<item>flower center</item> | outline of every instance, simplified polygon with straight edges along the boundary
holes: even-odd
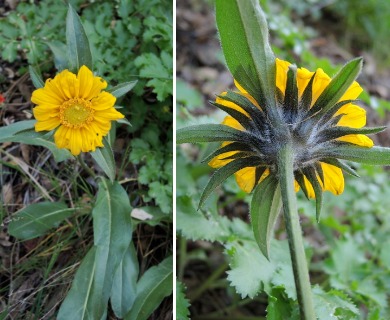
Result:
[[[67,101],[63,103],[60,107],[60,118],[61,124],[71,128],[80,128],[91,122],[93,119],[94,110],[93,110],[91,102],[83,99],[78,98],[74,98]]]

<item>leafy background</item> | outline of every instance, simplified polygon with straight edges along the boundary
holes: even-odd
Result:
[[[78,12],[88,35],[94,58],[94,71],[105,78],[112,86],[125,81],[138,80],[136,87],[118,103],[132,126],[117,124],[114,148],[118,180],[126,190],[133,208],[140,209],[143,216],[151,215],[149,220],[133,215],[134,234],[133,239],[137,252],[141,274],[160,262],[172,252],[172,117],[173,69],[172,0],[135,0],[99,1],[75,0],[70,2]],[[0,272],[0,302],[1,320],[7,315],[13,319],[52,319],[68,290],[80,260],[86,253],[93,242],[92,237],[91,208],[95,200],[97,184],[73,159],[56,163],[48,149],[21,144],[3,143],[0,148],[1,219],[4,223],[0,235],[0,256],[2,260]],[[44,79],[55,76],[53,53],[49,50],[62,51],[65,40],[65,21],[67,10],[67,2],[58,0],[35,1],[5,1],[0,9],[0,91],[6,98],[6,103],[0,106],[0,125],[4,126],[17,121],[32,119],[32,106],[30,99],[33,88],[27,72],[29,63],[42,70]],[[45,200],[63,201],[66,206],[77,208],[76,212],[54,230],[39,238],[20,242],[9,236],[7,227],[14,213],[29,204]],[[150,319],[170,319],[172,315],[172,299],[167,297]],[[89,156],[84,159],[93,170],[100,171]],[[109,313],[109,318],[114,319],[113,313]]]
[[[209,199],[202,210],[197,211],[198,200],[212,170],[200,161],[209,153],[207,146],[181,145],[177,152],[177,189],[178,275],[180,295],[177,301],[182,319],[220,319],[298,319],[296,296],[283,222],[278,220],[275,231],[275,240],[271,246],[271,262],[259,254],[249,226],[248,207],[250,196],[240,190],[232,177]],[[355,166],[362,178],[346,177],[346,188],[343,194],[337,197],[327,193],[324,198],[323,217],[318,225],[315,220],[315,206],[299,195],[299,209],[307,253],[311,260],[310,269],[317,314],[320,319],[390,319],[389,297],[390,263],[388,251],[390,224],[387,208],[390,194],[389,175],[385,169],[378,167]],[[365,61],[364,69],[358,80],[366,91],[361,97],[367,111],[368,125],[385,125],[389,122],[390,75],[388,50],[384,41],[386,22],[380,25],[379,16],[390,22],[384,1],[345,1],[339,2],[315,0],[309,1],[261,0],[269,25],[275,55],[312,70],[320,67],[332,76],[346,61],[363,54]],[[179,0],[177,10],[177,127],[199,123],[219,123],[226,115],[209,105],[207,100],[214,100],[216,94],[234,86],[232,77],[226,69],[216,33],[212,1],[200,0]],[[376,145],[390,146],[389,132],[375,136]]]

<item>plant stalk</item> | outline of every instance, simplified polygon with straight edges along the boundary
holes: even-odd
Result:
[[[278,157],[278,164],[279,176],[283,206],[284,217],[288,238],[290,252],[296,288],[300,312],[300,316],[302,320],[316,320],[313,302],[307,262],[303,242],[302,233],[297,210],[297,203],[296,194],[294,188],[294,181],[293,166],[294,156],[292,144],[288,143],[280,150]]]

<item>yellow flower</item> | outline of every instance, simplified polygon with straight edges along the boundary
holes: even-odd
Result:
[[[103,147],[102,138],[107,135],[111,127],[111,121],[123,118],[125,117],[114,108],[116,98],[110,93],[102,90],[107,87],[107,83],[102,78],[94,76],[92,72],[87,66],[82,66],[77,75],[67,70],[62,71],[53,78],[47,80],[44,87],[38,89],[33,92],[31,100],[37,106],[32,110],[37,121],[35,125],[35,131],[50,131],[57,128],[54,135],[54,139],[58,148],[65,148],[70,150],[73,155],[77,155],[81,152],[95,151],[97,147]]]
[[[344,189],[344,179],[342,171],[340,167],[326,162],[326,159],[320,159],[314,160],[310,159],[310,166],[315,165],[317,178],[323,191],[329,191],[337,195],[341,194]],[[296,83],[298,91],[298,101],[302,103],[301,99],[304,92],[313,76],[311,91],[312,95],[309,109],[313,106],[315,102],[332,80],[322,69],[318,69],[315,73],[303,68],[299,68],[296,72]],[[364,109],[352,103],[345,103],[333,116],[333,121],[338,121],[331,126],[355,128],[363,128],[366,124],[366,113]],[[268,176],[272,167],[272,162],[267,166],[263,166],[263,170],[258,170],[258,167],[246,167],[240,170],[235,173],[236,180],[240,188],[246,192],[251,192],[255,186]],[[306,141],[314,141],[319,145],[321,142],[321,135],[328,127],[316,127],[316,134],[311,133],[310,138],[300,139],[301,131],[308,132],[313,129],[306,127],[299,122],[310,122],[303,118],[295,117],[296,122],[291,123],[291,126],[297,129],[292,129],[293,135],[298,136],[297,141],[305,141],[305,144],[296,147],[303,149],[313,147],[316,143],[310,143]],[[285,95],[290,63],[276,59],[276,85],[277,89],[283,96]],[[305,166],[304,161],[297,164],[295,170],[296,177],[295,188],[297,192],[304,183],[306,195],[311,198],[315,197],[314,189],[307,177],[301,171]],[[360,146],[371,148],[374,142],[364,134],[348,134],[331,140]],[[234,155],[239,154],[239,151],[229,151],[218,155],[209,162],[209,165],[214,168],[220,168],[231,162],[235,159]],[[359,84],[355,81],[346,91],[339,101],[351,100],[355,100],[360,94],[363,91]],[[248,117],[248,113],[242,109],[239,105],[223,98],[228,93],[224,92],[216,100],[216,104],[232,109],[236,110]],[[244,127],[236,119],[231,116],[227,116],[221,124],[243,131],[245,131]],[[261,107],[250,94],[235,81],[235,84],[239,91],[237,93],[245,97],[261,110]],[[222,147],[228,146],[231,142],[223,142]],[[303,178],[300,185],[297,178],[298,175]],[[284,106],[285,113],[289,112],[288,107]],[[318,124],[313,122],[313,126]]]

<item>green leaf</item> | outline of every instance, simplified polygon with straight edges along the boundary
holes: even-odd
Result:
[[[92,56],[89,44],[89,42],[82,24],[80,18],[77,13],[69,3],[68,12],[66,22],[66,36],[68,52],[69,66],[72,71],[76,73],[83,65],[87,66],[91,70],[93,69],[92,64]]]
[[[27,240],[44,235],[48,230],[59,225],[59,223],[73,214],[75,210],[74,208],[70,208],[63,202],[54,203],[50,202],[43,202],[30,205],[18,212],[12,219],[8,227],[9,233],[16,238],[23,240]]]
[[[235,129],[225,125],[217,124],[206,124],[204,125],[197,125],[191,126],[184,128],[178,129],[176,133],[176,141],[178,144],[185,143],[206,142],[221,141],[239,141],[245,136],[245,132]]]
[[[342,145],[333,147],[319,155],[322,158],[337,158],[350,161],[367,164],[376,165],[390,165],[390,148],[380,147],[375,146],[371,148],[362,147],[351,145]]]
[[[314,114],[321,110],[321,113],[324,113],[337,103],[347,90],[352,84],[355,80],[359,74],[362,68],[362,58],[356,58],[347,63],[336,75],[331,81],[315,102],[313,106],[310,110],[310,114]]]
[[[39,71],[34,67],[31,64],[29,67],[29,71],[31,79],[35,88],[41,88],[44,86],[44,82]]]
[[[355,128],[340,126],[336,126],[325,130],[321,132],[321,137],[318,141],[318,143],[336,139],[347,135],[354,134],[366,134],[364,135],[378,133],[383,131],[387,128],[385,126],[379,127],[375,127]]]
[[[101,168],[108,177],[112,183],[115,179],[116,170],[116,166],[112,149],[106,137],[104,137],[103,140],[104,148],[96,148],[96,151],[90,153],[92,157],[100,168]]]
[[[126,314],[132,307],[136,297],[136,285],[138,277],[139,269],[139,265],[136,252],[133,244],[131,243],[124,256],[115,273],[112,286],[110,298],[111,302],[111,306],[115,314],[119,318],[123,318]]]
[[[179,320],[188,320],[190,315],[189,309],[188,309],[190,305],[189,301],[186,299],[185,294],[185,288],[183,284],[179,281],[176,280],[176,319]]]
[[[69,68],[69,62],[67,54],[67,46],[63,43],[59,41],[53,41],[47,43],[54,56],[54,63],[57,70],[60,71],[64,70]]]
[[[199,203],[199,208],[201,208],[203,204],[213,190],[217,187],[230,176],[239,170],[248,167],[256,167],[259,163],[259,159],[256,155],[244,158],[239,158],[232,161],[215,171],[212,177],[211,177],[202,194]]]
[[[291,317],[292,309],[287,299],[285,298],[283,293],[284,289],[282,288],[273,288],[271,293],[269,294],[268,301],[269,302],[267,308],[267,320],[279,320],[292,319]]]
[[[316,206],[316,218],[318,224],[320,220],[323,198],[322,195],[322,188],[318,180],[315,169],[311,167],[308,167],[302,170],[305,175],[312,186],[315,194]]]
[[[245,1],[235,0],[216,0],[216,18],[223,51],[229,69],[233,76],[255,99],[262,107],[272,111],[275,105],[275,58],[272,50],[270,46],[268,37],[269,33],[265,16],[257,0],[249,0]]]
[[[96,247],[92,247],[82,261],[73,281],[72,286],[61,306],[57,316],[57,320],[86,320],[99,319],[97,318],[93,318],[94,310],[95,306],[90,303],[93,294],[93,290],[92,286],[96,270],[95,261]]]
[[[250,208],[251,224],[255,239],[265,257],[269,260],[269,248],[274,226],[277,218],[280,212],[281,206],[280,189],[277,181],[273,176],[269,176],[255,188]]]
[[[7,126],[0,127],[0,143],[9,142],[13,142],[9,139],[11,139],[18,133],[26,130],[33,129],[36,122],[36,120],[24,120],[26,121],[21,121],[13,123]]]
[[[125,320],[146,320],[161,303],[164,298],[172,293],[173,287],[173,257],[171,256],[164,260],[157,266],[152,267],[146,271],[137,284],[137,297],[130,312],[126,315]]]
[[[97,195],[97,199],[92,212],[93,219],[94,241],[93,254],[89,253],[85,259],[89,260],[83,268],[83,262],[73,282],[72,287],[67,296],[60,309],[58,319],[63,320],[78,320],[103,319],[107,311],[107,307],[116,272],[121,264],[128,249],[132,238],[132,229],[130,215],[131,208],[128,196],[125,190],[116,182],[112,184],[103,178],[99,184],[99,190]],[[87,258],[90,254],[94,258]]]
[[[129,92],[137,83],[139,81],[135,80],[137,81],[126,82],[119,84],[116,86],[106,91],[109,92],[117,98],[119,98],[123,96]]]
[[[130,244],[132,237],[132,228],[130,215],[131,209],[128,194],[118,182],[111,183],[102,177],[100,184],[95,205],[92,212],[93,219],[94,241],[96,248],[96,256],[95,260],[96,270],[96,274],[93,284],[93,288],[97,298],[95,308],[96,319],[100,319],[105,312],[113,283],[114,275],[122,260]]]
[[[55,143],[54,143],[52,135],[49,133],[36,132],[33,128],[29,130],[24,130],[17,132],[11,137],[1,137],[0,142],[9,141],[7,142],[12,142],[25,143],[23,144],[42,146],[48,148],[53,154],[54,158],[56,162],[60,162],[68,159],[73,157],[70,152],[66,149],[59,149]],[[21,125],[16,128],[11,128],[11,130],[7,130],[7,133],[10,133],[20,129],[22,127],[30,125],[31,124],[24,124],[26,125]],[[1,128],[0,129],[0,135],[1,133]]]

